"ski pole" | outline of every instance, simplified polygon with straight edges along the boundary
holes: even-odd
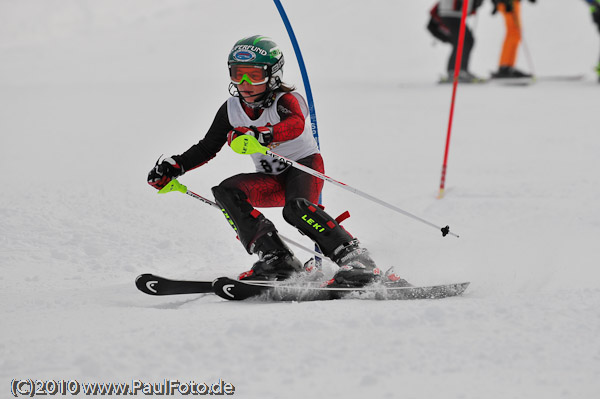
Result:
[[[164,194],[169,193],[175,191],[183,193],[188,195],[208,205],[210,205],[220,210],[222,209],[218,204],[210,200],[195,193],[190,190],[184,185],[175,179],[172,179],[168,184],[158,191],[159,194]],[[280,238],[290,244],[311,254],[316,257],[323,258],[323,254],[310,249],[299,243],[280,234],[279,233]]]
[[[450,234],[458,238],[459,236],[450,231],[450,226],[440,227],[432,223],[373,196],[327,176],[313,169],[277,154],[271,151],[266,147],[261,145],[256,138],[250,135],[243,135],[234,139],[231,143],[231,148],[236,152],[240,154],[248,154],[261,153],[269,156],[283,163],[303,171],[311,175],[334,184],[367,199],[377,203],[383,206],[435,228],[441,230],[443,236]]]
[[[514,22],[519,32],[520,38],[521,36],[522,48],[523,50],[532,75],[535,76],[535,70],[532,57],[530,52],[529,47],[525,38],[520,17],[520,11],[518,17],[517,14],[514,10],[512,11]],[[520,5],[515,6],[520,8]]]

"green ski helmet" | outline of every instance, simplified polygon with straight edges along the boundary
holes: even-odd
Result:
[[[232,81],[229,87],[230,94],[234,96],[238,96],[248,105],[254,107],[267,107],[271,105],[274,100],[274,91],[280,87],[282,82],[284,59],[283,54],[276,43],[267,37],[259,35],[255,35],[238,40],[230,51],[228,58],[228,66]],[[247,103],[239,93],[237,86],[241,81],[237,83],[233,82],[232,68],[236,65],[249,65],[263,67],[267,81],[267,89],[262,97],[259,101],[252,103]]]

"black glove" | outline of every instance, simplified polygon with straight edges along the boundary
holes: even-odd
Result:
[[[261,145],[265,146],[270,144],[273,140],[273,128],[270,124],[266,126],[258,127],[254,126],[250,126],[250,128]]]
[[[160,162],[160,157],[157,161],[154,167],[148,174],[147,180],[150,185],[159,190],[169,183],[172,179],[182,175],[184,171],[183,167],[176,161],[171,157],[169,157]]]
[[[492,15],[496,14],[498,10],[498,4],[504,4],[505,6],[505,12],[512,12],[513,10],[513,4],[514,0],[492,0],[493,5],[494,7],[492,11]],[[536,1],[534,0],[529,0],[532,1]]]
[[[509,13],[513,12],[513,6],[514,0],[505,0],[504,2],[506,7],[505,8],[506,12]]]

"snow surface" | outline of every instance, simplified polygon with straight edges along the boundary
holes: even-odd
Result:
[[[327,174],[439,225],[449,224],[461,238],[443,237],[434,229],[326,184],[323,202],[334,216],[348,209],[353,216],[344,225],[369,248],[380,265],[395,265],[404,277],[416,284],[472,281],[464,296],[439,301],[343,301],[312,303],[231,303],[212,296],[150,297],[135,290],[134,278],[145,271],[181,279],[209,279],[246,270],[254,259],[246,255],[220,213],[181,194],[158,196],[144,179],[159,155],[181,153],[203,136],[217,109],[227,97],[226,53],[238,38],[257,33],[274,37],[286,55],[286,80],[303,89],[298,67],[285,29],[272,2],[172,0],[4,0],[0,2],[0,167],[6,179],[0,200],[0,241],[1,285],[0,396],[9,397],[9,381],[16,378],[119,382],[172,379],[232,383],[238,398],[600,398],[600,242],[599,113],[600,88],[592,70],[598,58],[598,35],[583,1],[549,0],[523,6],[525,37],[531,61],[521,52],[518,65],[541,76],[585,73],[584,81],[539,83],[531,87],[459,86],[444,200],[436,199],[447,129],[451,87],[434,84],[444,70],[449,47],[434,42],[424,28],[432,1],[284,1],[311,78]],[[470,18],[477,35],[471,71],[484,76],[496,68],[504,27],[487,2],[477,18]],[[232,174],[252,170],[252,162],[225,148],[214,161],[179,179],[192,190],[209,197],[211,187]],[[286,235],[310,244],[283,221],[278,209],[264,210]]]

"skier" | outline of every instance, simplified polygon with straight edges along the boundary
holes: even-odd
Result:
[[[430,13],[431,17],[430,21],[428,25],[428,30],[437,38],[452,45],[452,51],[448,59],[447,68],[448,77],[442,80],[442,82],[452,82],[454,78],[454,72],[458,46],[462,11],[462,0],[440,0],[433,8]],[[463,46],[463,50],[458,78],[458,82],[471,83],[483,82],[482,79],[469,72],[469,64],[471,52],[474,45],[474,37],[472,31],[466,25]],[[482,4],[483,0],[475,0],[469,2],[468,9],[469,16],[475,14],[478,7]]]
[[[521,13],[520,6],[521,0],[492,0],[494,4],[493,16],[498,10],[503,14],[506,27],[506,35],[503,44],[498,71],[492,74],[492,78],[496,79],[509,78],[533,78],[532,74],[523,72],[515,68],[518,49],[522,36]],[[530,2],[535,3],[536,0],[529,0]]]
[[[595,22],[598,27],[600,33],[600,0],[585,0],[590,6],[590,10],[592,14],[593,21]],[[598,76],[598,81],[600,84],[600,60],[596,68],[596,69]]]
[[[284,280],[303,270],[303,265],[281,239],[273,223],[254,207],[283,207],[284,219],[318,244],[323,254],[341,266],[327,285],[334,287],[359,287],[379,279],[381,273],[365,248],[317,204],[323,185],[322,180],[262,154],[252,154],[257,173],[239,174],[226,179],[212,189],[215,200],[238,235],[239,240],[249,254],[258,254],[258,259],[249,271],[239,275],[239,280]],[[204,138],[180,155],[175,155],[158,162],[148,175],[148,183],[157,189],[161,189],[171,180],[206,163],[218,153],[225,143],[231,144],[234,139],[242,135],[252,135],[263,145],[278,149],[277,153],[322,173],[324,169],[323,160],[311,131],[305,124],[308,108],[303,97],[282,81],[284,58],[276,43],[267,37],[256,35],[238,40],[229,53],[228,64],[231,81],[229,86],[230,98],[221,106]]]

